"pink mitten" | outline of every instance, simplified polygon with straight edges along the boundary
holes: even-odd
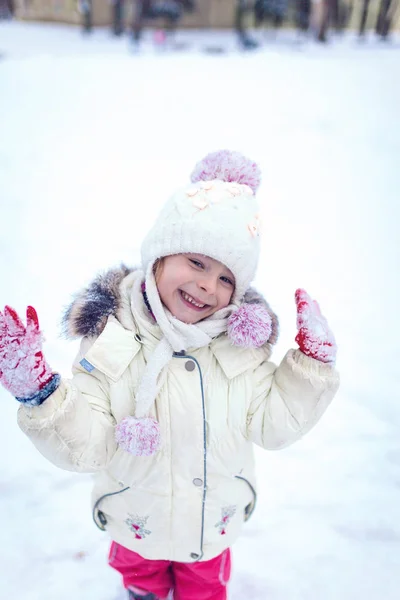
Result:
[[[30,405],[38,405],[58,387],[60,376],[53,374],[42,353],[42,341],[37,314],[34,308],[30,306],[27,309],[27,323],[25,327],[15,310],[6,305],[3,315],[0,311],[0,383],[19,400]],[[45,388],[50,393],[40,393]],[[50,391],[47,387],[55,388]],[[47,386],[52,381],[53,385]]]
[[[298,344],[301,351],[306,355],[325,363],[335,363],[337,348],[334,336],[329,327],[326,319],[321,313],[318,303],[312,299],[305,290],[299,289],[295,293],[295,299],[297,307],[297,323],[298,333],[295,340]]]

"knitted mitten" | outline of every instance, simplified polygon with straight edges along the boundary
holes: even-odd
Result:
[[[321,313],[318,303],[310,297],[305,290],[297,289],[295,295],[295,299],[297,307],[297,323],[298,333],[295,339],[298,344],[301,351],[306,355],[325,363],[335,363],[337,348],[334,336],[328,325],[326,318]]]
[[[60,376],[52,372],[42,353],[42,339],[37,314],[34,308],[30,306],[27,309],[27,323],[25,327],[15,310],[6,305],[4,313],[0,313],[0,383],[20,401],[31,406],[36,406],[42,403],[58,386],[60,382]]]

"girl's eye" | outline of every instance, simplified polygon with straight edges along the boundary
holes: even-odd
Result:
[[[191,263],[195,265],[197,267],[203,268],[203,267],[202,263],[194,259],[189,259]]]
[[[233,282],[227,277],[223,276],[222,278],[221,276],[221,280],[226,283],[232,286],[233,286]]]

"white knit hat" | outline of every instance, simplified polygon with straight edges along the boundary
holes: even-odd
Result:
[[[210,154],[197,164],[191,177],[192,184],[176,192],[166,203],[153,226],[143,241],[141,252],[143,269],[146,274],[157,259],[171,255],[185,253],[196,253],[206,255],[219,261],[231,270],[235,277],[236,282],[233,303],[238,303],[244,295],[255,275],[258,261],[260,246],[259,240],[260,220],[255,193],[261,180],[258,165],[238,153],[225,150]]]

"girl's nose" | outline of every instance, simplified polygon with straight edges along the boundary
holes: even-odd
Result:
[[[216,292],[217,282],[215,278],[215,277],[210,276],[208,277],[203,277],[199,283],[199,287],[210,295],[214,295]]]

